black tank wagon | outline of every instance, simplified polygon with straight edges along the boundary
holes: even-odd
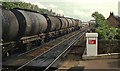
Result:
[[[17,34],[19,30],[19,24],[17,19],[13,12],[12,12],[9,10],[2,10],[2,36],[3,40],[7,40],[5,41],[10,40],[11,40],[15,38],[16,38]]]
[[[65,34],[67,34],[76,30],[80,29],[80,20],[75,19],[66,17],[54,16],[43,14],[41,14],[37,12],[29,10],[23,9],[15,9],[7,10],[2,8],[2,42],[3,52],[3,56],[8,56],[13,54],[17,51],[22,52],[24,52],[30,49],[34,46],[40,45],[40,43],[42,44],[43,42],[48,41],[54,38],[56,38]]]

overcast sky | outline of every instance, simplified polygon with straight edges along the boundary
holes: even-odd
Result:
[[[120,0],[21,0],[23,1],[32,3],[38,5],[38,7],[48,9],[48,10],[52,9],[54,12],[59,13],[62,15],[63,15],[76,18],[80,19],[84,21],[88,21],[94,18],[91,17],[91,15],[92,13],[96,11],[97,11],[102,14],[107,18],[109,15],[110,11],[114,12],[115,15],[118,15],[118,3]]]

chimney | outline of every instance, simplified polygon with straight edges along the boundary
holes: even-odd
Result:
[[[110,12],[110,15],[114,15],[113,12]]]

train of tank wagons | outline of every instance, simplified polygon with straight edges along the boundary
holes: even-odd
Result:
[[[16,9],[9,9],[9,10],[1,8],[2,10],[1,19],[2,17],[2,37],[1,42],[2,40],[2,48],[3,48],[2,52],[3,56],[9,56],[17,52],[24,52],[29,50],[35,47],[36,46],[41,45],[43,43],[53,39],[61,36],[72,32],[80,29],[81,27],[81,22],[80,20],[67,17],[53,16],[51,15],[41,14],[35,11],[24,9],[14,8]]]

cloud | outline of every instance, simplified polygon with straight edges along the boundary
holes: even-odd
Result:
[[[80,3],[95,3],[93,4],[97,3],[101,3],[105,2],[106,3],[115,1],[114,2],[119,1],[117,0],[28,0],[26,1],[37,2],[68,2],[77,3],[75,2]]]
[[[28,3],[30,3],[30,1],[26,0],[20,0],[20,1]]]
[[[45,7],[45,6],[38,1],[37,3],[37,1],[29,0],[20,0],[23,2],[30,3],[36,5],[40,8],[48,9]]]
[[[62,10],[57,10],[56,12],[59,14],[64,15],[64,11]]]
[[[54,12],[58,13],[66,15],[64,16],[72,17],[80,19],[87,21],[91,19],[92,19],[91,14],[96,11],[97,11],[102,14],[107,18],[109,15],[110,11],[113,11],[115,14],[116,16],[118,13],[118,1],[120,0],[23,0],[25,1],[36,4],[37,5],[41,8],[50,9],[48,10],[52,9]]]
[[[46,7],[42,4],[38,2],[34,2],[36,3],[31,3],[36,5],[40,8],[48,9],[46,8],[48,7]]]
[[[53,9],[53,8],[57,8],[57,6],[53,4],[50,4],[46,7]]]
[[[77,18],[79,18],[83,20],[90,20],[92,18],[91,15],[93,12],[91,11],[86,11],[75,9],[73,11],[73,15]]]
[[[22,0],[0,0],[2,2],[20,2]]]
[[[76,15],[80,15],[78,16],[85,15],[85,12],[77,10],[76,8],[74,11],[73,9],[73,14]]]

